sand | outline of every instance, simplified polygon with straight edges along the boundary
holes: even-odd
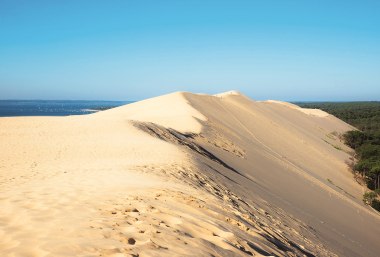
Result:
[[[254,101],[236,91],[232,91],[214,96],[179,92],[84,116],[52,117],[26,117],[0,118],[0,256],[303,256],[378,256],[380,249],[378,242],[380,219],[377,213],[363,204],[361,198],[364,188],[355,182],[345,162],[349,159],[351,150],[340,141],[339,134],[354,128],[335,117],[319,110],[307,110],[287,103],[275,101]]]

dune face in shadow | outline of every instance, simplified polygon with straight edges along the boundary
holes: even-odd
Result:
[[[339,134],[353,128],[332,116],[317,110],[309,111],[290,104],[274,101],[256,102],[235,91],[214,96],[185,93],[175,93],[84,116],[56,117],[0,118],[0,139],[3,145],[0,151],[0,182],[2,187],[0,221],[0,256],[337,256],[378,256],[380,249],[377,238],[380,232],[380,216],[361,203],[362,188],[355,183],[345,163],[350,150],[339,139]]]
[[[249,178],[240,173],[232,167],[227,164],[222,160],[195,142],[194,137],[198,136],[195,134],[184,134],[178,131],[169,128],[167,129],[153,123],[137,123],[137,122],[133,124],[138,128],[150,134],[151,135],[167,142],[183,146],[191,151],[200,155],[214,162],[219,164],[224,167],[248,179]]]

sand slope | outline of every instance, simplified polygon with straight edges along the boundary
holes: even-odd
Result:
[[[380,231],[380,216],[362,204],[361,197],[363,190],[353,179],[345,164],[350,150],[339,139],[339,134],[353,128],[332,116],[317,110],[306,110],[290,104],[275,101],[255,102],[236,91],[213,96],[184,93],[175,93],[85,116],[0,118],[0,205],[0,256],[303,256],[377,256],[380,249],[377,238]]]

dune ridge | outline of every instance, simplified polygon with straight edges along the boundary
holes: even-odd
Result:
[[[363,188],[355,183],[345,163],[351,150],[340,141],[339,134],[354,128],[335,117],[318,110],[307,110],[287,103],[270,101],[253,101],[235,90],[213,96],[179,92],[84,116],[0,118],[0,137],[3,146],[0,151],[1,210],[0,215],[0,252],[2,256],[377,256],[380,249],[376,239],[380,231],[380,216],[361,202]]]
[[[319,109],[314,109],[302,108],[294,104],[280,101],[274,100],[268,100],[265,102],[280,104],[294,109],[302,112],[306,114],[315,116],[320,117],[325,117],[329,116],[329,114]]]

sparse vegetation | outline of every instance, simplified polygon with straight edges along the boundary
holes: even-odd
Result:
[[[371,205],[372,205],[372,202],[376,199],[376,195],[377,196],[375,192],[371,191],[369,192],[364,193],[363,198],[364,203]]]
[[[351,167],[356,176],[360,177],[360,180],[365,183],[370,191],[366,192],[363,196],[363,201],[367,204],[372,206],[376,210],[380,211],[380,202],[379,198],[380,194],[380,102],[349,102],[345,103],[296,103],[303,108],[316,108],[321,109],[343,120],[359,129],[357,130],[349,131],[342,136],[346,144],[355,150],[355,155],[356,163]]]

